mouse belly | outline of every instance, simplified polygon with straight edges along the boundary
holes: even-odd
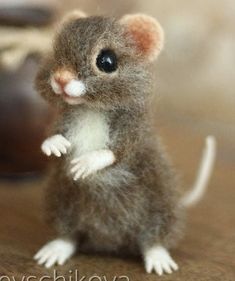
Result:
[[[92,203],[92,210],[88,208],[83,211],[80,210],[77,228],[78,235],[81,234],[82,238],[80,245],[81,251],[88,252],[120,253],[124,248],[128,252],[134,253],[138,249],[137,244],[137,237],[141,227],[141,222],[140,224],[141,219],[139,216],[137,224],[136,217],[131,210],[121,210],[119,205],[117,210],[114,204],[112,210],[110,206],[102,206],[94,206],[94,203]]]
[[[134,253],[138,247],[136,247],[138,234],[144,226],[143,219],[146,215],[146,203],[146,199],[141,192],[137,191],[138,187],[137,182],[131,172],[120,165],[114,168],[110,168],[84,180],[76,182],[76,187],[79,191],[79,193],[76,211],[77,215],[77,219],[76,232],[84,237],[80,246],[84,251],[105,252],[116,252],[120,253],[122,248],[129,249],[128,252]]]
[[[122,229],[111,229],[106,226],[102,229],[94,226],[89,228],[83,235],[83,239],[80,241],[79,248],[80,251],[86,253],[110,253],[119,255],[122,254],[129,255],[129,254],[133,255],[137,255],[139,253],[139,249],[137,241],[137,236],[130,235],[132,233],[123,232]],[[109,230],[108,232],[105,230]]]

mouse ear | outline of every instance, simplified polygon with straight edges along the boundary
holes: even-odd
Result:
[[[62,26],[64,23],[67,23],[73,20],[79,19],[80,18],[84,18],[88,16],[82,11],[78,10],[74,10],[66,14],[65,15],[62,20],[61,22]]]
[[[163,47],[164,41],[164,33],[162,28],[156,19],[153,18],[153,17],[142,14],[135,14],[133,15],[126,15],[119,20],[120,24],[124,26],[126,30],[127,35],[133,39],[136,50],[142,57],[150,62],[154,61],[156,59]]]

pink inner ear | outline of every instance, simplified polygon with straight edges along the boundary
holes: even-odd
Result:
[[[151,61],[156,58],[160,51],[162,47],[163,43],[163,32],[160,26],[155,19],[147,16],[140,15],[136,16],[127,16],[124,19],[124,23],[126,23],[127,29],[127,33],[132,37],[135,42],[135,46],[138,52],[143,56],[147,58]]]
[[[148,23],[144,23],[138,22],[131,25],[130,28],[131,36],[132,34],[134,41],[135,39],[137,49],[143,54],[147,56],[150,55],[152,49],[153,50],[154,49],[157,43],[156,39],[153,33],[152,35],[150,31],[151,30],[151,26],[148,25]]]

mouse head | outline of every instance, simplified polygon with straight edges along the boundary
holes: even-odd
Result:
[[[50,94],[55,96],[66,104],[73,105],[86,104],[91,107],[111,109],[109,108],[129,106],[134,102],[143,102],[149,90],[149,75],[146,69],[146,65],[154,61],[160,52],[163,46],[163,32],[161,27],[154,18],[141,14],[131,15],[127,15],[119,20],[98,16],[86,17],[84,13],[77,11],[65,17],[62,23],[54,42],[53,54],[50,59],[50,69],[47,81],[50,85]]]

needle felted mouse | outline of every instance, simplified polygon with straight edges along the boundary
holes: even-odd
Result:
[[[57,108],[58,114],[50,135],[42,144],[42,151],[48,156],[53,156],[53,160],[45,198],[46,202],[46,217],[54,226],[58,234],[56,239],[46,244],[35,256],[38,263],[50,267],[56,264],[62,265],[76,252],[87,252],[142,256],[148,273],[154,271],[160,275],[178,270],[178,266],[169,253],[169,249],[175,246],[181,236],[185,207],[196,202],[201,196],[208,180],[214,159],[215,143],[213,137],[208,137],[205,151],[198,179],[192,191],[180,198],[174,171],[168,161],[165,153],[155,135],[150,123],[149,110],[149,101],[152,81],[147,66],[157,58],[163,46],[164,40],[163,30],[155,19],[144,14],[127,15],[120,19],[100,16],[87,16],[78,10],[65,17],[54,40],[53,50],[43,62],[36,79],[36,89],[52,106]]]

